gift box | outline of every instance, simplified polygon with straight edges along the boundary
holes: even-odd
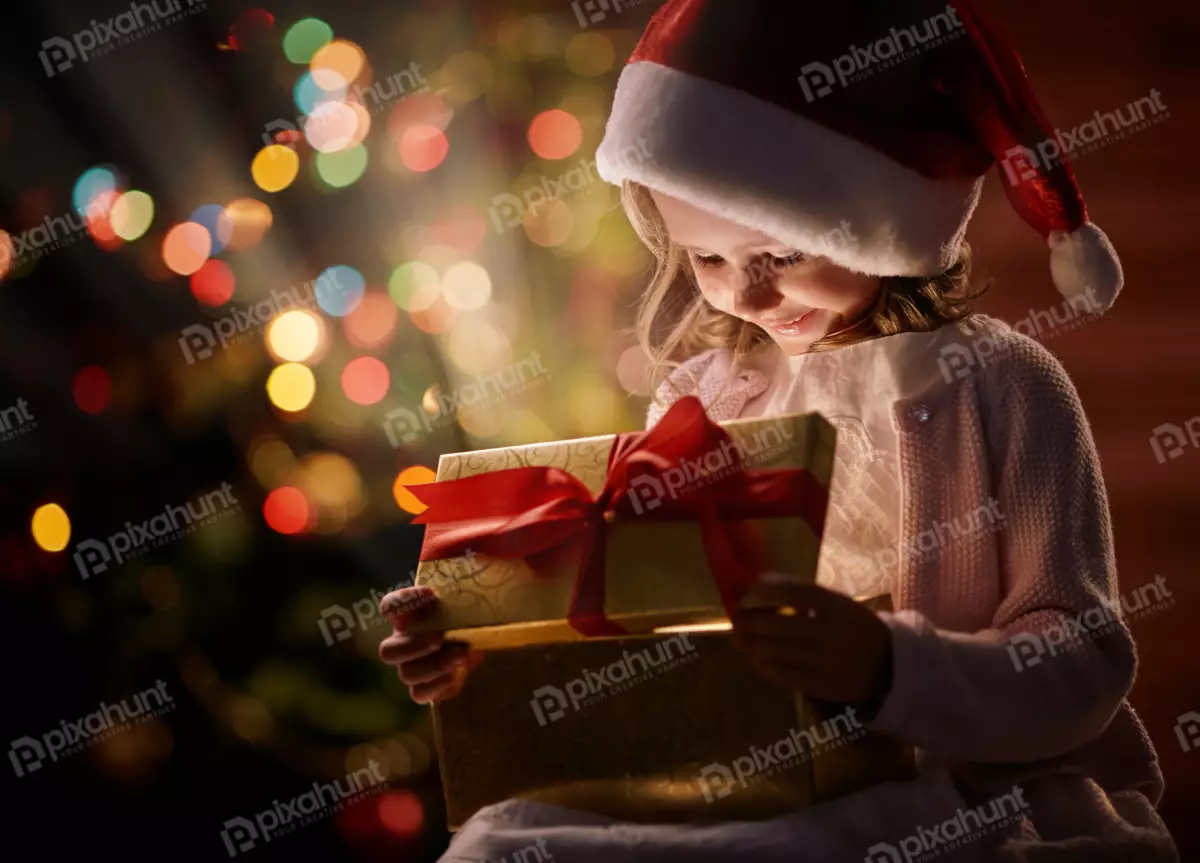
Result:
[[[678,626],[698,628],[727,626],[729,606],[738,602],[763,568],[812,577],[815,573],[835,445],[835,429],[817,413],[712,424],[696,399],[678,401],[651,431],[441,456],[435,484],[409,487],[430,509],[416,520],[428,523],[415,583],[431,585],[441,602],[409,627],[411,631],[446,631],[449,638],[486,650],[605,637],[646,635]]]
[[[437,630],[488,653],[457,696],[434,706],[434,723],[449,824],[454,830],[480,807],[516,796],[609,815],[622,820],[660,823],[773,817],[879,783],[913,776],[912,749],[864,729],[850,710],[825,705],[767,682],[756,673],[728,636],[730,609],[753,602],[747,593],[760,572],[770,569],[814,579],[836,439],[832,427],[817,414],[712,424],[696,399],[683,399],[651,431],[442,456],[435,483],[409,488],[431,508],[419,519],[428,525],[415,583],[430,585],[441,601],[408,624],[409,631]]]

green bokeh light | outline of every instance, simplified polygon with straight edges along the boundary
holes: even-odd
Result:
[[[283,50],[289,61],[296,64],[307,64],[318,50],[333,39],[333,30],[327,23],[315,18],[306,18],[297,22],[288,30],[283,39]]]
[[[349,186],[358,180],[364,173],[368,162],[368,153],[365,147],[360,144],[351,148],[335,152],[318,152],[315,157],[315,166],[318,176],[329,185],[338,188]]]

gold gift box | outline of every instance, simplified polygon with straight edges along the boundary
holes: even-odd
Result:
[[[766,682],[733,645],[726,616],[705,555],[698,523],[617,521],[606,526],[606,614],[630,633],[628,638],[584,640],[565,619],[580,560],[568,556],[535,571],[525,562],[477,555],[420,563],[415,582],[431,586],[441,601],[409,624],[409,631],[437,630],[489,653],[455,698],[434,705],[434,724],[450,829],[456,829],[483,806],[517,797],[608,815],[621,820],[654,823],[775,817],[882,782],[911,778],[915,771],[912,749],[861,728],[848,732],[840,711]],[[828,489],[834,456],[834,429],[816,414],[723,423],[743,449],[746,469],[806,468]],[[594,494],[603,486],[614,435],[569,441],[447,455],[439,460],[438,482],[522,466],[555,466],[571,472]],[[772,569],[814,579],[820,541],[803,517],[755,519]],[[754,750],[804,738],[811,731],[819,746],[802,757],[767,765],[743,783],[739,775],[729,788],[720,787],[720,764],[731,770]],[[639,675],[603,686],[576,702],[581,680],[593,687],[600,671],[643,651],[661,651],[660,665],[638,664]],[[820,744],[820,728],[837,730],[836,745]]]
[[[567,611],[580,564],[578,543],[534,570],[525,560],[490,558],[478,555],[420,562],[414,583],[430,585],[441,602],[410,625],[410,631],[446,631],[448,638],[485,650],[583,640],[567,621]],[[722,629],[729,623],[706,557],[698,521],[641,521],[629,519],[609,523],[606,533],[605,614],[631,635],[649,635],[676,627]],[[731,446],[706,454],[701,464],[684,463],[663,474],[662,495],[706,481],[730,469],[731,451],[740,451],[746,469],[804,468],[828,489],[833,462],[835,431],[818,413],[767,419],[739,420],[721,424],[733,440]],[[576,476],[594,496],[603,488],[614,434],[551,443],[442,455],[435,480],[446,481],[517,467],[558,467]],[[767,562],[778,571],[814,577],[820,539],[802,516],[730,520],[751,526],[761,537]],[[654,502],[644,497],[639,502],[649,510]]]

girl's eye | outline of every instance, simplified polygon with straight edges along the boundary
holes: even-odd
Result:
[[[786,256],[771,255],[774,262],[783,266],[792,266],[802,262],[807,258],[802,252],[795,252]]]
[[[717,266],[723,263],[723,259],[717,255],[704,256],[693,254],[693,260],[695,264],[701,267],[710,267]]]

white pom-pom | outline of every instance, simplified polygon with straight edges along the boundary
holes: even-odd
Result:
[[[1060,294],[1069,301],[1083,296],[1095,314],[1102,314],[1112,306],[1123,285],[1123,273],[1119,259],[1111,243],[1101,229],[1091,222],[1086,222],[1073,232],[1057,231],[1051,233],[1047,241],[1051,249],[1050,262],[1052,279]]]

